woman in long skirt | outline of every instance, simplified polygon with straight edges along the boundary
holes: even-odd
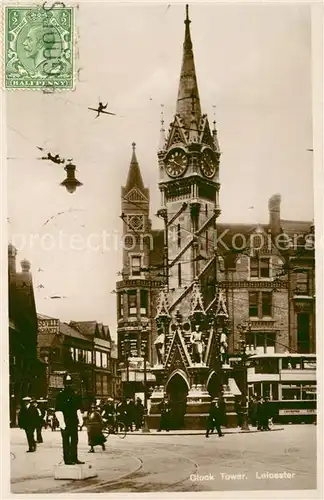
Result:
[[[93,403],[90,410],[88,416],[87,423],[88,443],[90,447],[89,453],[94,453],[94,446],[101,445],[102,449],[105,450],[105,444],[106,439],[102,432],[103,426],[103,422],[99,411]]]

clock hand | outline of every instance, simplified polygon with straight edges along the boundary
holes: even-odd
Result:
[[[177,162],[176,160],[172,159],[171,158],[171,162],[172,162],[178,166],[182,168],[182,165]]]

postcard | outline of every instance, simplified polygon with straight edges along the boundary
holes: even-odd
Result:
[[[3,284],[4,295],[3,362],[3,402],[4,463],[9,464],[6,494],[62,497],[72,493],[87,499],[89,494],[175,496],[195,498],[287,498],[319,498],[321,454],[317,453],[320,375],[319,337],[322,296],[322,250],[318,252],[322,232],[321,157],[322,14],[317,3],[202,3],[34,1],[4,2],[2,21],[2,100]]]

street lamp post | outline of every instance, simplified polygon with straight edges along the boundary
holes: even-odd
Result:
[[[249,431],[248,419],[247,396],[247,387],[248,383],[247,378],[247,361],[250,357],[247,353],[247,346],[246,337],[247,333],[250,329],[250,323],[246,323],[238,326],[238,330],[239,328],[241,334],[240,345],[240,349],[241,365],[243,377],[242,406],[242,422],[241,429],[245,431]]]
[[[148,341],[147,333],[144,329],[142,332],[142,340],[144,337],[145,341],[143,348],[143,352],[144,374],[144,381],[143,379],[144,385],[144,419],[142,431],[144,433],[150,433],[149,426],[148,428],[147,407],[147,365]]]

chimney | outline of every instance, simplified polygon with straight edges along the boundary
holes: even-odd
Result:
[[[11,276],[16,274],[16,261],[17,249],[10,243],[9,242],[8,249],[8,267],[9,275]]]
[[[25,259],[24,258],[21,262],[21,268],[23,273],[29,273],[31,268],[31,265],[29,261]]]
[[[280,208],[281,200],[281,195],[279,194],[274,194],[269,200],[268,206],[269,210],[269,223],[272,235],[275,236],[279,235],[281,232]]]

